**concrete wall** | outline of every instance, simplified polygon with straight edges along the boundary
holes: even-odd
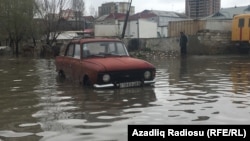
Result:
[[[205,27],[204,26],[205,30],[221,31],[231,31],[232,25],[232,21],[230,20],[208,20],[207,22],[206,20]]]
[[[229,31],[208,31],[204,30],[206,31],[201,31],[197,33],[197,35],[189,37],[188,50],[189,53],[192,54],[204,54],[208,55],[221,54],[232,54],[237,53],[237,49],[236,48],[231,41],[231,32]]]
[[[227,31],[211,31],[205,30],[197,33],[196,35],[188,36],[188,40],[189,40],[187,48],[188,54],[195,55],[209,55],[228,54],[237,54],[238,52],[237,48],[235,47],[231,41],[231,32]],[[180,54],[179,39],[179,37],[173,37],[171,38],[162,38],[140,39],[140,48],[148,48],[152,50],[166,52],[166,53],[173,52],[179,54]],[[125,44],[129,45],[129,39],[124,39]]]
[[[178,42],[178,38],[152,38],[142,39],[141,37],[139,44],[140,49],[149,49],[153,51],[159,51],[164,53],[179,54],[180,50]],[[131,39],[125,39],[127,38],[123,39],[123,40],[127,47],[130,46],[131,46]],[[139,45],[135,45],[133,46],[137,46]]]

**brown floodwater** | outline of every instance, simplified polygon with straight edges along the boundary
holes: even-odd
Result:
[[[150,87],[100,90],[82,87],[78,84],[72,83],[68,80],[62,81],[58,78],[55,69],[54,59],[45,59],[21,57],[17,58],[0,56],[0,141],[84,141],[92,140],[105,141],[127,141],[127,126],[130,124],[250,124],[250,56],[188,56],[184,58],[175,57],[161,58],[150,58],[149,61],[155,65],[157,69],[155,86]]]

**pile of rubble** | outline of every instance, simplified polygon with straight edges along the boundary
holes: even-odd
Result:
[[[171,51],[172,52],[155,51],[141,51],[143,50],[139,51],[129,52],[132,57],[141,58],[162,58],[175,57],[179,56],[179,52],[175,52]]]

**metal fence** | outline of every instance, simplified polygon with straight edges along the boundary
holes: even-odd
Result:
[[[173,21],[169,22],[168,29],[168,37],[177,37],[181,31],[185,33],[187,35],[196,35],[198,31],[205,30],[212,30],[227,31],[231,31],[231,29],[232,21],[230,20],[189,20],[185,21]]]

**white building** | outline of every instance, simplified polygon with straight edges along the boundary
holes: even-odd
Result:
[[[179,14],[175,12],[162,11],[150,10],[144,10],[144,11],[133,15],[129,17],[127,24],[125,35],[125,38],[156,38],[167,37],[168,35],[168,25],[170,21],[179,21],[183,20],[188,19],[187,17],[181,14]],[[117,13],[115,14],[105,15],[101,17],[100,17],[96,20],[95,29],[95,36],[118,36],[122,34],[123,27],[126,15],[124,14],[122,15]]]

